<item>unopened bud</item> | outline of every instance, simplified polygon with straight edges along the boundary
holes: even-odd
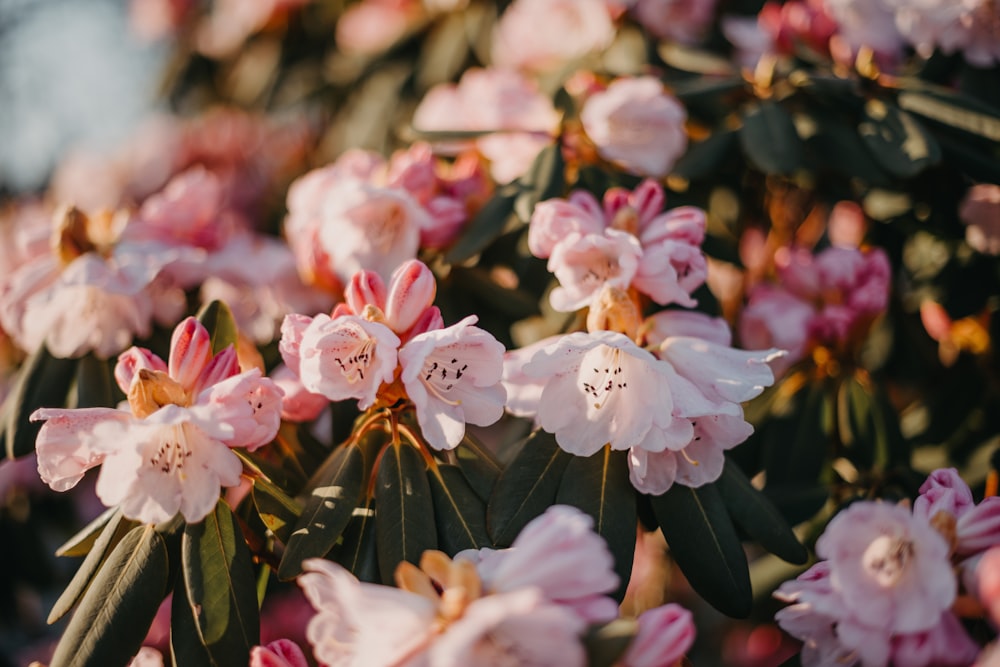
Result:
[[[184,405],[188,404],[188,397],[183,387],[164,372],[146,369],[139,369],[132,383],[128,393],[128,401],[133,415],[138,418],[145,418],[168,404]]]
[[[642,320],[638,307],[628,293],[623,289],[606,285],[591,306],[587,318],[587,325],[588,331],[593,332],[603,330],[615,331],[624,334],[634,341],[637,337]]]
[[[142,369],[166,372],[168,367],[160,358],[147,349],[133,347],[120,354],[114,370],[114,376],[118,385],[124,394],[128,395],[137,372]]]
[[[172,336],[168,364],[170,377],[177,381],[185,388],[193,387],[198,377],[212,356],[212,345],[211,336],[205,327],[196,319],[192,317],[188,317],[175,328]]]
[[[409,260],[396,269],[390,282],[389,291],[385,312],[390,328],[397,333],[405,332],[411,328],[425,310],[432,306],[436,293],[436,282],[433,274],[427,266],[418,260]]]
[[[384,310],[386,306],[386,287],[378,272],[363,270],[354,274],[345,290],[345,299],[354,314],[360,314],[367,305],[372,305]]]

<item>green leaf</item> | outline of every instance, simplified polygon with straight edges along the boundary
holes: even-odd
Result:
[[[74,388],[76,408],[102,407],[114,407],[116,403],[114,394],[115,390],[111,367],[108,361],[99,359],[91,353],[79,359]]]
[[[479,253],[502,234],[507,228],[509,224],[517,220],[514,211],[515,202],[521,188],[514,183],[498,188],[493,198],[489,200],[469,223],[462,235],[457,241],[444,255],[444,261],[451,264],[458,264]]]
[[[204,306],[197,314],[197,318],[205,327],[211,336],[212,346],[212,353],[216,354],[232,344],[235,348],[238,344],[238,328],[231,310],[223,301],[214,300]]]
[[[104,529],[118,512],[119,508],[111,506],[68,540],[56,550],[55,555],[59,557],[82,557],[87,555]]]
[[[703,140],[689,145],[687,150],[674,166],[672,174],[689,180],[697,180],[715,176],[732,157],[737,145],[737,132],[733,130],[719,129]]]
[[[833,412],[833,403],[827,382],[814,381],[797,388],[791,388],[778,393],[783,395],[783,410],[760,425],[760,436],[763,440],[764,449],[763,453],[767,484],[788,484],[809,485],[817,481],[830,452]]]
[[[905,91],[898,95],[897,102],[902,109],[967,133],[996,142],[1000,142],[1000,120],[987,105],[949,93],[915,92]]]
[[[716,54],[708,51],[684,45],[674,40],[662,40],[657,47],[657,52],[664,63],[676,69],[687,72],[715,77],[725,76],[737,74],[736,69],[731,61]]]
[[[168,590],[168,554],[164,538],[150,526],[141,526],[132,529],[114,549],[94,579],[58,643],[49,667],[106,667],[112,665],[126,665],[139,650],[158,609]]]
[[[40,407],[64,407],[78,361],[51,356],[44,344],[24,362],[17,382],[5,403],[6,422],[5,433],[7,456],[13,459],[33,452],[36,438],[43,422],[29,422],[30,415]]]
[[[620,618],[606,624],[589,628],[582,638],[587,655],[587,667],[614,667],[618,662],[636,636],[638,629],[638,622],[632,619]]]
[[[286,494],[278,487],[262,478],[254,479],[252,494],[255,507],[263,523],[283,544],[287,544],[296,524],[302,513],[302,508],[297,501]]]
[[[187,592],[183,575],[175,578],[171,604],[170,635],[170,653],[173,667],[216,667],[212,657],[202,642]]]
[[[427,473],[434,505],[434,511],[440,548],[451,556],[465,549],[476,549],[493,546],[486,531],[486,511],[484,501],[477,496],[458,468],[452,465],[440,464],[436,470],[430,469]]]
[[[527,523],[544,512],[546,508],[554,504],[562,476],[572,456],[559,448],[553,435],[539,429],[531,434],[518,454],[500,476],[496,483],[487,508],[487,529],[495,545],[499,547],[508,547]]]
[[[858,127],[859,133],[877,162],[889,172],[901,178],[910,178],[918,174],[928,167],[940,161],[941,149],[934,137],[910,114],[880,100],[872,99],[866,104],[864,118]]]
[[[492,453],[480,442],[467,432],[463,440],[455,450],[456,457],[458,466],[472,488],[483,501],[489,500],[497,480],[503,469]]]
[[[746,557],[739,539],[718,489],[713,485],[692,488],[676,484],[663,494],[651,497],[652,506],[674,559],[694,589],[710,604],[723,613],[732,617],[744,618],[749,615],[752,605],[752,594]]]
[[[731,518],[764,548],[788,562],[799,565],[805,564],[808,559],[808,552],[799,541],[780,512],[761,492],[754,488],[747,477],[732,461],[727,459],[722,474],[716,485]]]
[[[52,625],[72,609],[85,593],[108,556],[117,545],[136,525],[133,521],[125,519],[118,508],[113,508],[104,513],[97,521],[103,520],[98,530],[90,530],[93,537],[91,548],[86,552],[86,557],[70,582],[55,603],[46,621]],[[88,528],[93,527],[93,522]]]
[[[384,584],[394,583],[394,573],[398,564],[404,560],[417,564],[424,550],[437,549],[437,533],[434,516],[434,509],[425,464],[420,454],[413,446],[394,444],[385,451],[376,474],[375,500],[378,507],[375,529],[376,544],[381,579]]]
[[[182,560],[189,610],[196,622],[199,637],[217,665],[241,665],[249,662],[250,649],[260,643],[260,623],[252,558],[239,524],[226,503],[220,499],[214,511],[197,524],[186,524],[182,541]]]
[[[546,147],[538,154],[528,172],[518,180],[522,190],[515,199],[514,210],[521,221],[526,224],[530,221],[535,205],[539,202],[561,195],[565,187],[565,163],[563,159],[561,146],[559,141]]]
[[[290,536],[278,570],[278,577],[284,581],[300,574],[302,561],[308,558],[325,556],[340,537],[360,499],[365,483],[363,454],[355,444],[338,449],[323,467],[325,472],[316,485],[311,488],[306,504]]]
[[[361,581],[372,583],[380,583],[375,533],[376,517],[374,498],[369,498],[365,504],[355,509],[340,541],[331,552],[330,558],[350,571]]]
[[[765,101],[757,105],[751,106],[744,116],[743,125],[739,132],[741,145],[747,157],[754,166],[767,174],[791,174],[801,166],[803,161],[803,143],[797,132],[792,116],[783,108],[775,102]]]
[[[627,453],[623,451],[613,451],[606,445],[602,450],[589,457],[572,457],[566,467],[557,493],[556,502],[575,506],[590,515],[594,520],[594,530],[605,539],[614,558],[616,571],[620,580],[619,589],[612,595],[620,602],[624,597],[631,574],[636,542],[637,518],[636,492],[629,479]]]

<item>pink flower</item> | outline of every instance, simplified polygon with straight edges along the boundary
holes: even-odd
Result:
[[[893,0],[823,0],[822,7],[837,24],[837,36],[830,44],[836,58],[842,61],[856,56],[860,48],[866,47],[872,50],[885,63],[898,62],[902,54],[903,38],[896,26],[894,12],[892,8]],[[837,42],[843,43],[842,52],[838,52]]]
[[[993,255],[1000,255],[1000,186],[989,184],[982,184],[971,187],[963,199],[959,209],[959,217],[966,226],[966,241],[972,248],[981,253]]]
[[[687,147],[687,137],[684,127],[686,112],[677,99],[665,92],[661,81],[650,76],[617,79],[605,91],[596,93],[586,100],[580,115],[584,129],[602,157],[618,165],[630,173],[660,178],[666,175]]]
[[[410,260],[400,265],[392,274],[388,288],[377,273],[366,271],[357,272],[351,279],[345,292],[346,303],[338,306],[338,313],[362,316],[370,312],[376,313],[374,317],[387,326],[405,342],[417,334],[443,327],[438,309],[433,305],[437,287],[433,272],[419,260]]]
[[[272,372],[271,379],[283,392],[281,419],[295,422],[307,422],[315,420],[330,403],[326,397],[306,390],[298,376],[288,366],[281,364]]]
[[[410,399],[414,404],[423,435],[428,444],[435,449],[454,449],[464,437],[466,422],[485,427],[499,420],[503,413],[506,393],[500,381],[503,363],[504,346],[489,333],[474,326],[478,318],[471,316],[450,327],[426,332],[413,337],[399,352],[399,360],[402,370],[400,378]]]
[[[670,667],[678,663],[694,642],[695,630],[692,613],[676,604],[668,604],[643,612],[638,619],[638,632],[621,660],[621,667]]]
[[[386,325],[349,314],[333,318],[321,313],[314,318],[297,315],[285,316],[279,348],[286,365],[299,376],[305,389],[334,401],[352,398],[359,399],[359,407],[364,410],[374,404],[378,390],[383,382],[392,382],[397,364],[397,350],[401,341]]]
[[[287,639],[278,639],[264,646],[256,646],[251,649],[249,667],[308,667],[308,663],[304,654],[297,644]]]
[[[466,70],[457,84],[440,84],[429,91],[414,112],[413,125],[419,131],[480,131],[493,133],[476,139],[475,145],[482,155],[491,161],[491,173],[498,182],[507,183],[526,172],[539,152],[550,143],[561,119],[551,100],[540,92],[534,82],[512,70],[471,68]],[[458,144],[458,149],[469,144]]]
[[[990,67],[1000,59],[1000,50],[997,45],[995,22],[995,9],[992,3],[985,0],[972,0],[968,2],[956,3],[939,0],[887,0],[888,4],[895,9],[896,24],[903,36],[925,57],[929,57],[936,48],[948,55],[961,50],[966,60],[977,67]]]
[[[97,482],[97,496],[108,506],[120,505],[125,516],[146,523],[160,523],[180,512],[188,522],[198,522],[214,509],[219,497],[219,487],[239,485],[242,464],[231,448],[242,447],[252,451],[273,440],[280,421],[281,390],[255,369],[240,373],[231,347],[211,356],[209,336],[199,322],[188,317],[174,332],[169,365],[147,351],[131,351],[123,355],[114,375],[127,393],[131,412],[99,408],[73,410],[39,409],[32,416],[32,420],[45,420],[36,442],[40,477],[56,491],[74,487],[88,468],[102,466]]]
[[[501,16],[494,33],[492,55],[494,66],[539,71],[553,70],[595,51],[603,50],[611,44],[616,33],[605,0],[515,0]]]
[[[953,468],[935,470],[920,488],[920,494],[914,502],[914,513],[932,521],[940,511],[955,518],[955,552],[963,556],[974,556],[1000,544],[1000,497],[992,496],[983,499],[979,504],[975,503],[970,489]]]
[[[561,283],[550,293],[550,301],[554,309],[565,312],[573,312],[587,306],[604,285],[626,289],[630,284],[636,273],[643,250],[638,240],[630,234],[613,229],[600,234],[590,234],[583,236],[572,234],[556,245],[549,259],[548,268]]]
[[[377,54],[390,47],[405,34],[407,29],[420,17],[420,3],[415,0],[365,0],[346,8],[337,23],[336,30],[336,43],[345,53],[367,55]]]
[[[658,37],[671,39],[690,45],[699,42],[712,20],[716,4],[715,0],[637,0],[633,9],[636,18],[649,32]]]
[[[164,663],[162,654],[156,648],[143,646],[130,662],[128,667],[163,667]]]

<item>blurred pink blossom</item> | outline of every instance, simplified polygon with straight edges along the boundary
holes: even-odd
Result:
[[[265,645],[255,646],[251,649],[249,667],[310,667],[301,648],[293,642],[287,639],[277,639]]]
[[[688,140],[685,129],[686,111],[677,99],[665,91],[661,82],[652,76],[617,78],[605,91],[595,93],[585,101],[580,116],[584,129],[602,157],[616,164],[631,173],[643,176],[662,177],[667,174],[686,149]]]
[[[716,0],[636,0],[632,10],[640,24],[656,37],[673,39],[685,44],[695,44],[702,38],[714,17]]]
[[[419,0],[363,0],[348,6],[338,20],[336,28],[336,45],[347,54],[373,55],[386,50],[398,41],[422,14]]]
[[[493,66],[524,69],[537,72],[556,69],[591,53],[608,48],[615,36],[615,28],[605,0],[515,0],[501,16],[494,33],[492,51]]]
[[[896,12],[896,24],[903,35],[922,56],[929,57],[936,48],[947,54],[961,51],[968,62],[977,67],[990,67],[1000,60],[1000,42],[997,38],[997,17],[995,3],[989,0],[968,0],[964,2],[951,2],[939,0],[885,0]]]
[[[960,219],[966,226],[966,240],[971,247],[981,253],[993,255],[1000,255],[1000,186],[992,184],[979,184],[969,189],[960,205],[959,212]]]
[[[621,667],[670,667],[678,663],[694,642],[695,628],[691,612],[676,604],[668,604],[643,612],[638,619],[638,633],[620,660]]]

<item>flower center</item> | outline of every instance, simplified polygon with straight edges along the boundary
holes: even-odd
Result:
[[[334,357],[341,370],[341,372],[347,381],[352,384],[365,380],[365,371],[370,365],[374,357],[374,350],[376,343],[373,338],[366,338],[358,347],[354,348],[353,353],[345,357]]]
[[[585,393],[593,399],[592,405],[596,409],[602,409],[615,391],[628,389],[628,385],[621,364],[621,351],[616,348],[611,348],[610,356],[606,352],[593,361],[604,362],[587,369],[586,365],[580,367],[583,369],[581,386]]]
[[[429,358],[424,366],[424,383],[432,394],[439,399],[451,405],[461,405],[461,400],[452,401],[446,398],[445,394],[451,391],[462,378],[468,368],[468,364],[462,362],[457,358],[446,359],[438,357],[437,359]]]
[[[192,451],[188,445],[183,425],[171,427],[165,432],[159,446],[148,459],[151,466],[163,474],[183,473],[187,460],[192,456]]]
[[[372,245],[383,254],[388,254],[392,249],[400,230],[405,222],[406,214],[402,207],[399,203],[393,202],[387,206],[383,216],[379,217],[371,227],[369,232]]]
[[[64,266],[86,253],[95,252],[106,258],[110,256],[124,226],[125,218],[120,214],[116,214],[106,211],[94,216],[89,216],[76,207],[66,207],[55,214],[54,222],[55,226],[51,240],[52,250]]]
[[[862,563],[865,570],[878,584],[884,588],[895,586],[904,575],[907,567],[914,557],[914,550],[912,542],[890,535],[881,535],[868,546],[862,557]]]

